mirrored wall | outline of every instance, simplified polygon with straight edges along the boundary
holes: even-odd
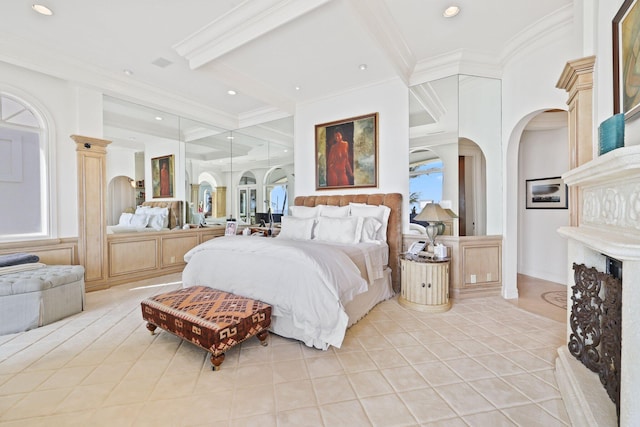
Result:
[[[107,155],[107,221],[109,225],[117,224],[121,213],[133,211],[144,201],[183,201],[182,223],[210,225],[223,224],[230,217],[242,222],[255,224],[270,210],[276,214],[287,210],[289,194],[293,194],[293,118],[289,117],[240,129],[230,130],[178,116],[111,97],[104,96],[104,138],[111,141]],[[160,187],[164,166],[168,172],[170,187]]]
[[[451,234],[465,236],[495,234],[501,234],[502,203],[501,118],[501,82],[497,79],[465,75],[455,75],[410,87],[410,186],[409,190],[411,215],[417,214],[427,202],[440,203],[442,207],[450,209],[459,217],[453,221]]]

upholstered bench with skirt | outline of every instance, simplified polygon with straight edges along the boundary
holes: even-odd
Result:
[[[194,286],[157,295],[141,301],[142,316],[152,334],[158,327],[194,344],[211,353],[212,370],[218,370],[224,359],[224,353],[237,344],[256,335],[263,345],[267,345],[268,328],[271,322],[271,306],[262,302],[203,286]]]
[[[48,265],[37,268],[0,275],[0,335],[21,332],[46,325],[71,315],[81,312],[84,308],[85,287],[84,278],[84,267],[79,265]]]

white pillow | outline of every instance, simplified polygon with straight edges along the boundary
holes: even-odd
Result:
[[[382,225],[378,232],[377,240],[386,242],[388,220],[391,210],[389,207],[382,205],[370,205],[354,203],[350,203],[351,216],[372,217],[380,221]]]
[[[281,226],[280,231],[277,237],[300,240],[308,240],[312,239],[313,228],[316,221],[315,218],[300,218],[289,216],[283,216],[281,219]]]
[[[320,212],[320,216],[331,217],[345,217],[349,216],[350,208],[348,205],[344,206],[320,205],[319,206],[321,207]]]
[[[148,227],[153,228],[157,230],[168,227],[169,221],[168,214],[169,216],[169,208],[167,207],[138,206],[136,209],[136,214],[141,214],[148,215],[149,217]]]
[[[119,219],[119,221],[118,225],[121,226],[130,226],[131,219],[133,216],[133,214],[131,213],[122,213]]]
[[[298,206],[290,206],[289,208],[291,216],[301,218],[314,218],[319,216],[320,210],[320,205],[314,207]]]
[[[147,227],[152,228],[158,231],[168,227],[168,218],[167,216],[159,215],[149,215],[149,219],[147,225]]]
[[[315,239],[321,241],[325,241],[338,243],[351,244],[360,242],[362,231],[363,217],[341,217],[335,218],[322,216],[318,218],[315,233]]]
[[[147,225],[149,220],[149,216],[141,213],[138,213],[133,215],[130,222],[130,226],[137,228],[145,228]]]
[[[379,243],[378,234],[379,231],[382,226],[381,222],[375,218],[371,217],[364,217],[363,225],[362,230],[361,237],[360,241],[368,243]]]

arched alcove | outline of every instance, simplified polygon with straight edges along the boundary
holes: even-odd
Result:
[[[134,212],[136,205],[135,184],[137,183],[132,178],[120,175],[113,178],[108,184],[107,195],[108,199],[107,202],[107,225],[117,225],[121,214],[124,212]]]

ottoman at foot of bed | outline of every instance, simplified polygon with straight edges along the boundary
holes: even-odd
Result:
[[[226,351],[250,337],[257,336],[263,346],[267,346],[268,328],[271,322],[271,306],[263,302],[202,286],[196,286],[156,295],[141,302],[143,320],[147,321],[146,328],[153,334],[158,327],[196,345],[205,350],[211,352],[210,360],[214,371],[219,370],[224,360]]]

